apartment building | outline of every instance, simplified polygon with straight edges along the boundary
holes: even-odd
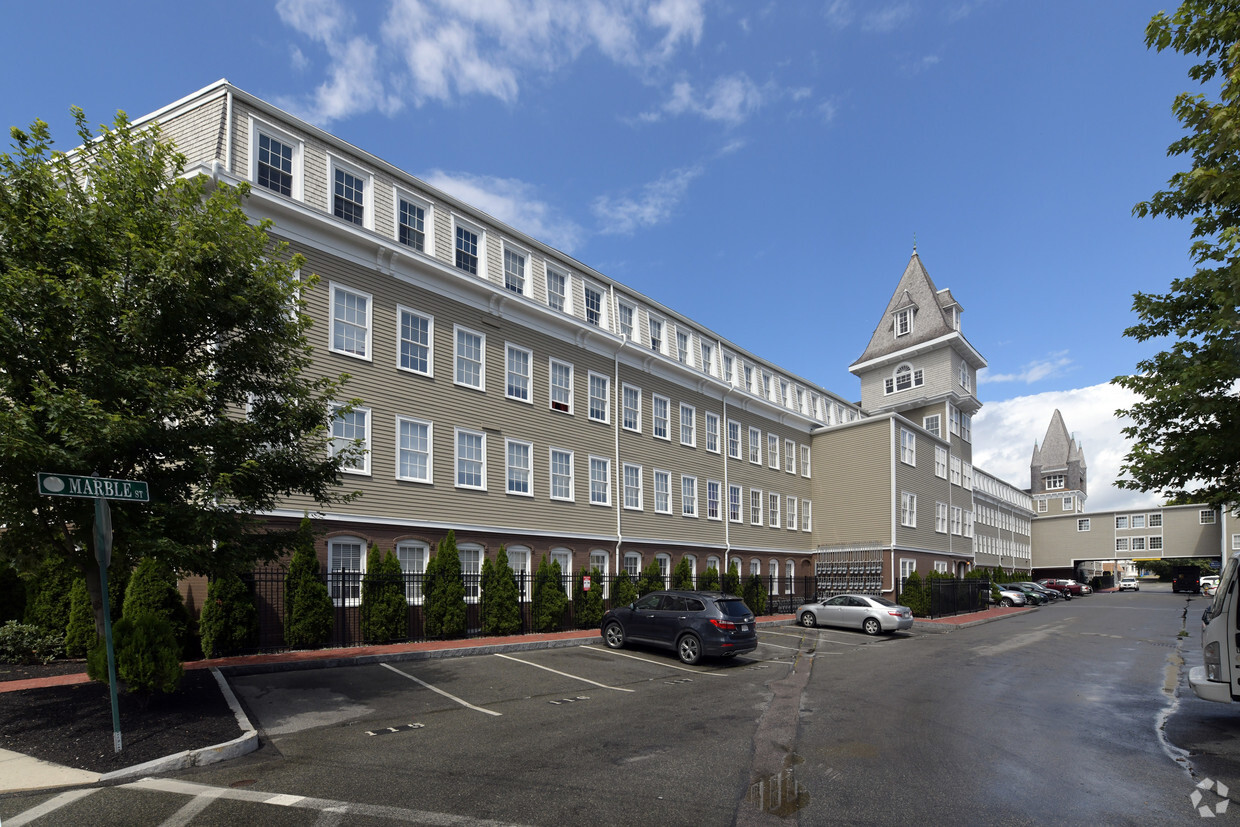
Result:
[[[221,80],[136,122],[157,122],[188,159],[190,172],[252,187],[246,210],[275,223],[270,234],[288,243],[321,279],[304,296],[314,323],[316,371],[351,375],[347,393],[362,403],[332,423],[338,445],[361,441],[366,456],[345,470],[345,484],[362,496],[325,514],[295,497],[266,516],[276,522],[296,521],[309,511],[323,531],[319,557],[329,570],[362,570],[369,543],[395,550],[406,571],[421,571],[439,539],[454,530],[464,568],[473,572],[503,544],[514,569],[530,570],[545,554],[571,573],[587,568],[635,574],[655,560],[666,576],[683,559],[697,575],[711,567],[769,576],[773,594],[785,593],[800,578],[840,575],[888,594],[912,571],[963,571],[974,563],[1028,555],[1029,494],[972,467],[971,416],[977,411],[976,372],[986,362],[962,335],[960,306],[948,291],[936,289],[915,250],[864,353],[850,368],[862,383],[860,404],[783,369],[736,342],[367,153]]]

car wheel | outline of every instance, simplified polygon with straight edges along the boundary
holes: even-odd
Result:
[[[808,628],[812,628],[816,627],[816,618],[812,611],[806,611],[801,614],[800,621],[802,626]]]
[[[611,621],[604,629],[603,635],[606,645],[610,648],[615,649],[619,649],[623,647],[625,642],[625,636],[623,628],[617,621]]]
[[[1002,597],[999,603],[1000,607],[1012,607],[1013,603],[1011,599],[1006,597]]]
[[[677,646],[677,652],[680,660],[687,665],[695,665],[701,658],[701,642],[694,634],[686,634],[679,639]]]
[[[873,636],[880,634],[882,630],[880,622],[875,618],[870,617],[863,622],[863,631],[867,634]]]

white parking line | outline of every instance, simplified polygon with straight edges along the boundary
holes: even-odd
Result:
[[[73,790],[59,794],[45,802],[8,819],[5,823],[11,827],[21,827],[72,803],[96,792],[98,788]]]
[[[501,716],[502,713],[473,705],[454,695],[429,684],[386,663],[380,664],[390,670],[417,683],[422,686],[467,708],[493,716]]]
[[[632,692],[635,690],[611,686],[578,676],[567,673],[545,666],[501,653],[495,653],[495,656],[499,657],[545,670],[564,677],[583,682],[596,686],[596,687],[625,692]]]
[[[713,672],[705,672],[677,665],[663,661],[656,661],[603,647],[593,647],[617,656],[621,656],[664,667],[682,671],[691,672],[695,674],[719,677],[724,677],[723,673]]]

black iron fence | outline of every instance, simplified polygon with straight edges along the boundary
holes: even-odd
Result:
[[[334,572],[319,575],[333,602],[333,631],[328,646],[345,647],[366,643],[362,630],[368,603],[362,599],[364,589],[398,578],[406,599],[406,634],[402,641],[414,642],[427,639],[425,632],[423,574],[368,575],[357,572]],[[285,650],[286,572],[279,568],[265,566],[248,577],[258,612],[259,628],[255,651],[265,652]],[[764,614],[789,614],[798,606],[820,596],[815,578],[760,577],[765,596]],[[482,616],[486,600],[479,574],[462,574],[466,607],[465,637],[482,637]],[[578,584],[578,577],[565,575],[559,582],[567,597],[567,606],[556,632],[596,627],[597,620],[579,612],[574,597]],[[516,573],[521,621],[520,635],[533,632],[533,572]],[[616,575],[593,575],[590,579],[590,591],[601,591],[603,611],[613,608]],[[639,578],[628,578],[637,593],[671,587],[666,583],[648,583]],[[743,593],[747,577],[737,591]]]
[[[934,618],[952,616],[985,610],[989,606],[990,580],[973,578],[957,579],[942,579],[934,578],[923,582],[923,588],[929,587],[929,617]]]

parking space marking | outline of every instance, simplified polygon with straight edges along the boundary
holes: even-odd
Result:
[[[55,796],[45,802],[8,819],[5,823],[12,827],[21,827],[72,803],[96,792],[98,788],[88,788],[68,791]]]
[[[604,684],[582,677],[563,672],[549,667],[501,653],[495,653],[495,656],[520,663],[554,673],[563,677],[587,683],[601,688],[624,692],[633,692],[633,689],[623,688],[611,686]]]
[[[381,664],[381,665],[397,674],[407,678],[424,687],[467,708],[493,716],[501,716],[502,713],[476,706],[454,695],[425,682],[394,667],[386,663]]]
[[[759,640],[759,644],[765,646],[790,650],[795,651],[801,651],[799,647],[792,646],[788,646],[766,642]]]
[[[656,661],[630,654],[605,648],[599,647],[600,651],[604,651],[617,656],[625,657],[656,665],[702,675],[708,675],[718,677],[724,677],[723,673],[713,672],[705,672],[661,661]]]
[[[388,727],[378,730],[366,731],[365,735],[372,736],[376,736],[390,734],[398,732],[424,728],[425,725],[421,723],[413,723],[401,725],[394,727]]]
[[[835,630],[819,627],[814,627],[812,628],[805,628],[803,633],[799,635],[782,632],[763,632],[763,634],[773,634],[804,639],[804,633],[813,632],[818,635],[819,640],[823,640],[841,645],[858,646],[864,646],[869,644],[843,641],[823,636],[829,633],[837,633],[844,634]]]

